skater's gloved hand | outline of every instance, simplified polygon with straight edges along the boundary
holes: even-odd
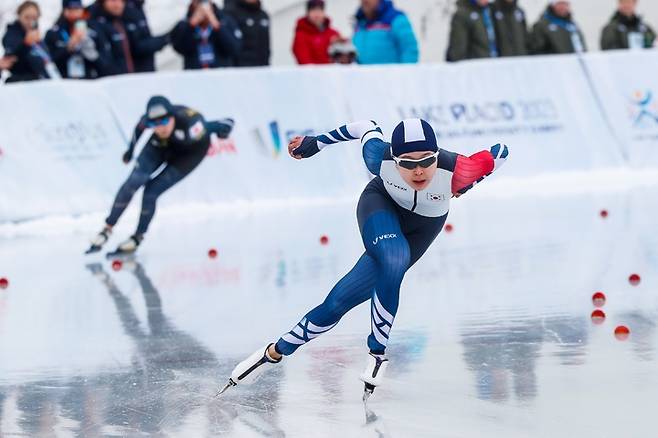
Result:
[[[506,161],[509,155],[509,151],[506,145],[496,144],[490,148],[490,152],[494,160],[494,171],[501,167]]]
[[[320,150],[318,146],[316,137],[312,136],[297,136],[289,143],[288,148],[290,156],[296,159],[308,158],[320,152]]]
[[[123,155],[122,159],[124,163],[124,164],[128,164],[132,159],[133,155],[133,151],[131,150],[127,150]]]

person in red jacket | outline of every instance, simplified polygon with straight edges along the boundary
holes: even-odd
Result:
[[[293,52],[299,64],[328,64],[332,62],[329,53],[329,47],[335,41],[341,38],[339,33],[330,26],[330,20],[326,15],[324,10],[325,4],[324,0],[309,0],[307,3],[307,12],[306,16],[298,19],[293,46]]]

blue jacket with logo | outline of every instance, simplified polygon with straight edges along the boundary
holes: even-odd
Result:
[[[381,0],[375,20],[368,20],[360,8],[357,12],[356,17],[357,21],[353,41],[358,53],[358,63],[363,64],[418,63],[419,51],[417,41],[411,23],[405,14],[395,8],[391,0]]]

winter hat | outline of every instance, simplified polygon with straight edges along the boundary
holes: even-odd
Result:
[[[161,119],[165,117],[170,116],[173,112],[173,107],[169,100],[162,96],[152,96],[147,103],[146,114],[147,119],[151,121]]]
[[[307,3],[307,12],[311,10],[316,8],[320,8],[324,10],[325,6],[325,1],[323,0],[308,0]]]
[[[417,118],[415,119],[406,119],[399,123],[393,131],[391,143],[392,149],[392,154],[397,157],[404,154],[412,152],[425,152],[429,151],[434,152],[438,151],[438,147],[434,130],[428,122]]]
[[[84,8],[83,3],[82,5],[82,0],[63,0],[62,3],[63,9],[80,9]]]

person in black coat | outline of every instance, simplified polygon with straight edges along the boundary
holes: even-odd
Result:
[[[237,0],[233,6],[226,8],[226,13],[235,18],[242,33],[243,37],[242,49],[236,61],[236,65],[241,66],[265,66],[270,64],[270,18],[266,11],[263,10],[260,0]]]
[[[184,57],[184,69],[201,69],[234,66],[240,54],[242,41],[242,33],[232,17],[224,13],[213,3],[208,0],[192,0],[185,20],[180,21],[171,34],[172,45],[176,51]]]
[[[155,61],[155,53],[159,51],[170,43],[169,33],[159,36],[153,36],[144,9],[145,0],[128,0],[127,4],[127,8],[135,21],[136,28],[129,27],[130,38],[135,41],[135,45],[138,49],[134,54],[135,68],[137,72],[152,72],[156,70]]]
[[[44,79],[53,79],[61,77],[56,67],[38,29],[38,21],[40,17],[40,9],[37,3],[32,1],[25,1],[19,6],[17,11],[18,19],[13,23],[9,24],[2,41],[6,57],[15,60],[10,68],[11,76],[6,82],[14,82]]]
[[[63,0],[63,12],[51,30],[47,32],[45,40],[53,59],[62,77],[77,79],[92,79],[100,77],[109,68],[110,56],[107,43],[103,38],[97,23],[88,19],[81,0]]]
[[[121,74],[148,71],[153,71],[155,67],[153,58],[155,53],[165,47],[169,41],[168,35],[157,37],[151,36],[144,31],[144,26],[140,27],[140,14],[137,8],[127,5],[125,0],[98,0],[89,10],[92,16],[101,26],[105,38],[109,41],[113,58],[113,66],[107,74]]]

